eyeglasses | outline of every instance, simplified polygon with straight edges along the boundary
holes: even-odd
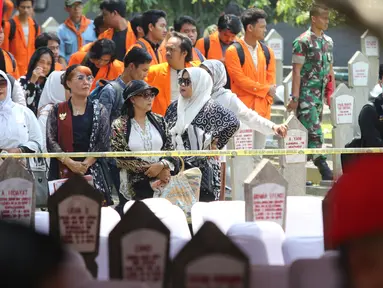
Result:
[[[88,75],[79,74],[81,75],[77,75],[76,78],[77,80],[81,81],[85,81],[85,80],[89,82],[90,83],[92,83],[94,81],[94,77],[90,75],[86,76]]]
[[[6,88],[8,84],[7,80],[3,79],[1,79],[0,82],[0,88]]]
[[[139,96],[145,99],[146,100],[153,99],[156,95],[157,94],[153,92],[149,90],[150,91],[146,91],[141,94],[136,95]]]
[[[180,78],[178,79],[178,83],[181,87],[182,85],[186,86],[190,86],[191,84],[191,80],[188,78]]]

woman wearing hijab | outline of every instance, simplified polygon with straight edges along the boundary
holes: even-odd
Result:
[[[46,124],[48,116],[50,111],[54,105],[65,101],[69,99],[69,91],[65,89],[61,82],[62,75],[66,72],[64,71],[55,71],[50,74],[47,80],[41,95],[38,107],[38,112],[37,116],[40,127],[43,137],[43,152],[47,152],[46,149]]]
[[[46,79],[55,69],[55,64],[54,55],[51,50],[47,47],[41,47],[36,50],[32,56],[29,63],[27,74],[19,79],[19,81],[24,90],[27,107],[31,109],[35,115],[37,115],[39,103],[42,91],[45,85]]]
[[[1,153],[30,153],[39,152],[39,147],[42,143],[42,137],[37,120],[33,113],[26,107],[12,101],[11,94],[11,84],[6,74],[0,70],[0,148]]]
[[[285,138],[288,127],[284,124],[278,125],[263,117],[253,110],[249,109],[231,90],[223,88],[225,87],[227,80],[227,76],[224,64],[220,61],[216,60],[206,60],[199,66],[206,70],[210,75],[213,81],[213,88],[211,96],[212,98],[224,107],[232,111],[237,116],[239,120],[252,129],[257,131],[265,135],[275,134]]]
[[[109,151],[110,145],[110,132],[109,115],[105,108],[97,101],[91,102],[88,98],[90,92],[90,88],[94,79],[89,68],[81,65],[73,65],[68,68],[64,74],[62,82],[65,88],[70,91],[71,96],[69,100],[55,105],[49,113],[47,123],[47,152],[104,152]],[[99,190],[104,196],[104,205],[112,205],[110,181],[106,178],[110,176],[103,172],[107,167],[102,159],[96,159],[92,157],[72,159],[68,157],[64,157],[59,159],[51,159],[49,175],[49,180],[64,179],[68,178],[75,174],[85,175],[90,174],[92,175],[95,188]]]
[[[167,126],[163,117],[157,114],[151,112],[153,101],[159,92],[157,88],[149,86],[146,82],[139,80],[133,80],[128,84],[123,93],[124,98],[126,99],[121,112],[121,116],[112,123],[112,138],[111,143],[113,151],[152,151],[173,150],[172,139],[168,131]],[[117,158],[117,167],[121,169],[121,180],[120,193],[124,198],[120,199],[120,205],[125,204],[129,200],[139,200],[153,197],[153,190],[159,186],[168,183],[170,179],[171,170],[174,170],[177,162],[174,158],[168,157],[163,158],[157,157]]]
[[[239,128],[240,123],[233,113],[211,99],[211,94],[213,86],[213,81],[207,72],[198,66],[181,70],[179,81],[181,97],[169,106],[166,113],[165,118],[169,126],[170,132],[172,136],[173,144],[177,150],[191,150],[222,149]],[[186,157],[185,162],[186,166],[200,168],[203,175],[201,184],[200,201],[212,201],[217,200],[219,196],[220,184],[219,166],[214,158],[202,157]]]

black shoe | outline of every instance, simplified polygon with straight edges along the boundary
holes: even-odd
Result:
[[[314,164],[318,169],[321,175],[323,181],[333,181],[333,174],[326,161],[326,160],[320,157],[314,161]]]

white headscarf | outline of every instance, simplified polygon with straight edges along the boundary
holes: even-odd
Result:
[[[227,77],[225,67],[223,63],[221,61],[217,60],[205,60],[201,65],[207,68],[210,72],[213,79],[213,84],[214,84],[211,96],[214,99],[219,98],[217,97],[221,95],[228,92],[224,87],[226,85],[227,81]]]
[[[46,82],[39,102],[38,109],[48,104],[55,104],[60,103],[65,101],[65,89],[63,85],[61,83],[61,76],[66,72],[64,71],[54,71],[48,77]]]
[[[11,89],[11,84],[5,72],[1,70],[0,69],[0,74],[7,82],[7,86],[6,97],[4,100],[0,101],[0,139],[4,139],[8,138],[9,133],[11,133],[11,129],[10,128],[12,124],[12,109],[14,105],[14,104],[11,98],[12,94]]]
[[[208,101],[211,99],[211,94],[213,86],[213,82],[210,76],[206,71],[201,68],[197,67],[190,68],[183,69],[179,74],[181,78],[184,72],[184,71],[188,71],[191,82],[192,88],[192,98],[186,99],[181,96],[179,97],[177,105],[177,121],[174,127],[170,131],[172,135],[173,140],[176,150],[185,150],[182,139],[182,135],[206,103]]]

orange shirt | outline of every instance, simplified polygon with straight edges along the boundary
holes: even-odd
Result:
[[[2,49],[1,51],[2,51],[5,61],[5,64],[6,72],[12,76],[16,79],[19,79],[20,77],[19,71],[17,66],[17,62],[13,55],[9,52],[6,51]]]
[[[240,61],[238,56],[237,49],[233,45],[228,48],[226,52],[225,65],[231,80],[231,89],[233,93],[237,94],[238,98],[249,108],[254,110],[263,117],[270,119],[271,110],[271,106],[273,102],[273,97],[268,94],[271,85],[275,85],[276,81],[276,63],[273,50],[269,47],[270,55],[270,62],[267,70],[266,67],[266,59],[263,51],[261,45],[258,44],[257,53],[258,60],[257,67],[255,67],[253,59],[248,48],[243,40],[237,40],[241,45],[245,55],[244,65],[241,67]]]
[[[134,47],[138,47],[144,49],[151,55],[152,59],[150,65],[155,65],[160,64],[164,62],[166,62],[166,58],[164,57],[163,50],[161,50],[161,46],[158,47],[157,52],[157,54],[154,50],[151,44],[145,38],[141,38],[137,40],[136,44],[132,46],[129,50],[129,51]]]
[[[96,86],[97,81],[101,79],[108,80],[113,80],[120,76],[124,70],[124,66],[123,62],[114,59],[113,63],[107,64],[109,65],[104,66],[99,69],[97,74],[92,85],[91,90],[93,90]],[[82,64],[83,61],[87,53],[88,52],[84,52],[80,51],[78,52],[77,52],[72,55],[68,64],[68,67],[75,64]]]
[[[153,86],[159,89],[159,93],[154,99],[152,110],[153,112],[164,116],[168,107],[171,103],[171,66],[166,62],[161,64],[155,65],[150,67],[148,75],[146,81],[149,85]],[[186,63],[186,67],[198,67],[200,64],[199,60],[198,61]]]
[[[196,43],[195,47],[200,50],[206,59],[213,59],[220,60],[226,56],[222,54],[222,48],[221,43],[219,37],[219,32],[217,31],[215,32],[209,36],[209,40],[210,44],[209,49],[207,55],[205,49],[204,38],[200,38]],[[238,38],[236,38],[235,41],[238,41]]]
[[[2,48],[12,53],[14,56],[17,62],[20,75],[25,75],[27,72],[29,62],[31,57],[35,51],[35,43],[36,35],[40,35],[40,26],[36,34],[34,21],[30,16],[28,20],[29,30],[28,44],[26,43],[24,35],[23,28],[18,16],[13,17],[16,25],[15,34],[13,40],[9,42],[10,30],[10,22],[5,22],[4,29],[4,41],[1,47]]]
[[[11,0],[5,0],[4,3],[5,8],[6,6],[6,10],[3,15],[3,20],[5,21],[9,21],[7,20],[11,19],[13,13],[14,7],[13,1]]]
[[[130,51],[129,50],[136,42],[136,38],[130,23],[131,22],[127,21],[127,26],[126,45],[126,51]],[[108,39],[113,40],[114,30],[111,28],[109,28],[101,34],[99,35],[98,39],[102,39],[104,38]]]
[[[55,71],[60,71],[65,70],[62,64],[57,62],[55,62]]]

